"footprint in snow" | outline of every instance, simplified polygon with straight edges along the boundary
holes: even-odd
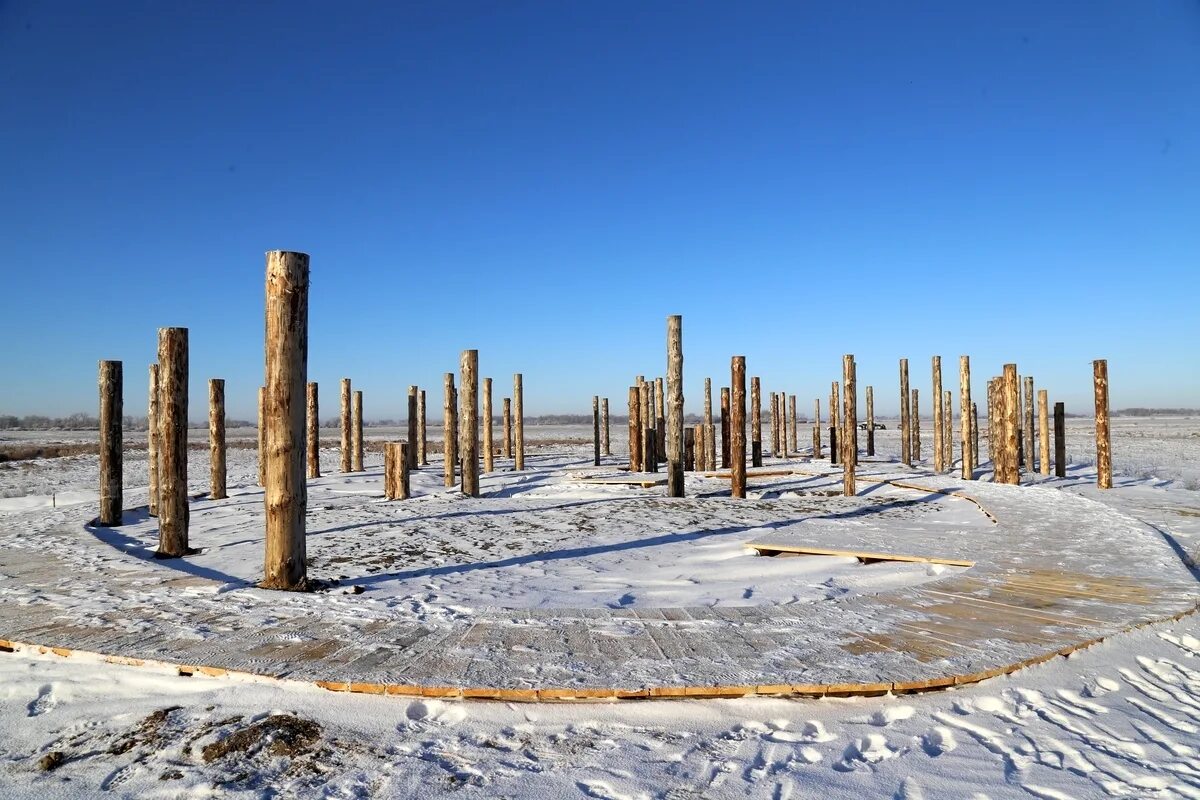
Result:
[[[888,706],[873,713],[869,720],[869,724],[879,727],[888,727],[893,723],[911,718],[915,712],[914,707],[903,705]]]
[[[869,734],[850,743],[844,752],[842,760],[834,765],[834,769],[840,771],[853,771],[897,756],[900,752],[891,746],[882,734]]]
[[[920,786],[910,777],[903,780],[893,797],[893,800],[924,800],[925,796]]]
[[[953,733],[947,726],[935,726],[924,734],[921,741],[924,751],[933,758],[954,750],[958,746]]]
[[[57,698],[51,685],[47,684],[40,687],[38,696],[27,705],[27,715],[31,717],[43,714],[53,709],[57,704]]]
[[[445,726],[457,724],[466,718],[466,712],[461,705],[435,700],[413,701],[406,710],[406,716],[408,720],[432,725]]]
[[[829,733],[820,721],[811,720],[804,723],[799,731],[774,730],[766,734],[765,738],[771,741],[786,743],[818,743],[827,742],[837,738],[835,734]]]

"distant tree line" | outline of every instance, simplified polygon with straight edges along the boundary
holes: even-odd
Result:
[[[41,415],[28,415],[20,417],[13,415],[0,415],[0,430],[16,430],[39,431],[59,430],[68,431],[99,430],[99,421],[97,417],[82,413],[77,413],[64,417],[49,417]],[[146,431],[148,426],[146,417],[127,416],[123,417],[123,429],[129,431]],[[226,428],[254,427],[255,423],[243,420],[226,419]],[[208,425],[207,421],[201,422],[189,422],[189,427],[207,429]]]

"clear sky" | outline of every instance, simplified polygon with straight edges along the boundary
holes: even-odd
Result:
[[[797,392],[804,411],[840,377],[842,353],[857,355],[859,385],[875,384],[879,413],[895,411],[897,358],[907,356],[928,410],[929,355],[942,354],[955,385],[958,354],[971,354],[981,406],[985,379],[1011,360],[1075,412],[1088,410],[1092,358],[1109,358],[1114,407],[1200,405],[1200,278],[1200,3],[1187,2],[784,2],[188,3],[0,1],[0,414],[95,412],[97,359],[125,361],[127,413],[145,413],[145,376],[160,325],[191,328],[192,418],[203,418],[207,377],[226,377],[230,416],[252,418],[262,367],[264,251],[292,249],[312,254],[309,378],[321,382],[323,416],[334,414],[340,376],[364,390],[367,417],[402,417],[407,384],[428,386],[432,417],[462,348],[479,348],[481,375],[496,377],[496,398],[510,394],[512,372],[524,372],[527,413],[589,412],[592,394],[608,395],[620,411],[633,375],[665,373],[665,315],[683,313],[687,410],[698,411],[704,375],[727,384],[730,355],[742,353],[767,390]]]

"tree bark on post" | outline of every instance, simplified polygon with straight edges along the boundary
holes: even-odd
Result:
[[[479,480],[479,422],[478,399],[479,384],[478,373],[478,349],[463,350],[460,361],[462,417],[459,424],[461,442],[462,480],[462,493],[471,497],[478,497],[480,493]]]
[[[1038,428],[1039,444],[1040,448],[1039,453],[1040,460],[1039,469],[1041,475],[1050,476],[1050,441],[1048,395],[1047,390],[1042,389],[1037,392],[1039,424]]]
[[[901,358],[899,362],[900,376],[900,417],[901,439],[901,461],[907,466],[911,466],[912,462],[911,449],[911,422],[909,405],[910,401],[910,394],[908,364],[907,358]]]
[[[502,420],[503,436],[504,440],[503,445],[504,458],[512,458],[513,443],[512,434],[511,399],[506,397],[502,402]]]
[[[454,373],[444,373],[443,442],[444,470],[444,487],[452,487],[455,483],[455,471],[457,459],[455,415],[457,408],[454,384]]]
[[[406,420],[407,424],[407,440],[406,457],[408,461],[408,470],[414,470],[418,468],[417,458],[419,439],[419,421],[418,417],[419,389],[415,384],[408,387]]]
[[[427,423],[426,408],[426,390],[422,388],[419,392],[418,411],[418,440],[417,445],[419,463],[423,466],[429,464],[428,457]]]
[[[1024,379],[1024,427],[1025,466],[1028,472],[1032,474],[1035,470],[1035,455],[1036,451],[1035,434],[1034,389],[1034,378],[1027,375]]]
[[[711,378],[706,377],[704,383],[704,447],[705,461],[703,469],[710,471],[715,470],[715,432],[713,420],[712,403]]]
[[[814,400],[813,448],[813,458],[818,459],[822,458],[821,432],[821,418],[819,398]]]
[[[987,383],[987,394],[988,446],[989,460],[992,464],[993,472],[993,480],[999,481],[999,473],[996,468],[997,462],[995,443],[997,427],[996,423],[995,384],[995,379],[989,379]]]
[[[283,251],[267,252],[266,287],[266,432],[267,476],[265,494],[266,525],[263,588],[306,591],[306,518],[307,496],[305,477],[306,435],[305,431],[307,374],[309,258],[306,254]]]
[[[691,427],[686,427],[684,431],[684,471],[695,471],[696,457],[695,442],[696,426]]]
[[[830,429],[829,437],[830,441],[830,461],[831,465],[839,463],[842,457],[841,448],[843,441],[840,428],[840,421],[841,395],[838,382],[831,382],[831,391],[829,405]]]
[[[159,493],[158,476],[159,472],[158,453],[159,365],[155,363],[149,366],[149,393],[147,422],[149,502],[149,515],[157,518]]]
[[[658,460],[665,463],[668,461],[667,446],[666,399],[664,381],[661,377],[656,379],[655,384],[656,412],[656,426],[655,424],[657,453]]]
[[[483,469],[485,473],[491,473],[494,469],[494,441],[492,395],[492,378],[483,378],[482,414],[483,420]]]
[[[524,468],[524,445],[523,422],[523,374],[517,373],[514,377],[513,414],[514,440],[514,469],[521,472]]]
[[[695,471],[702,472],[706,470],[707,458],[705,451],[706,445],[706,432],[702,423],[694,427],[695,432],[694,437],[694,447]]]
[[[857,427],[856,388],[856,368],[853,355],[847,353],[843,358],[843,459],[843,496],[850,497],[856,495],[856,439],[855,432]]]
[[[643,381],[640,387],[640,418],[642,426],[642,438],[641,451],[643,470],[650,472],[657,472],[658,468],[655,419],[654,386],[653,382]]]
[[[225,396],[225,380],[213,378],[209,380],[209,433],[210,455],[210,499],[223,499],[227,497],[226,442]]]
[[[611,433],[609,407],[609,399],[605,396],[601,401],[602,431],[602,440],[603,454],[606,456],[611,456]]]
[[[160,541],[156,556],[160,558],[180,557],[189,553],[189,513],[187,487],[188,379],[188,329],[175,327],[158,329],[159,398],[158,409],[159,516]]]
[[[344,473],[350,472],[352,468],[351,447],[351,380],[347,378],[342,378],[340,388],[340,471]]]
[[[720,399],[721,405],[720,412],[722,468],[728,468],[731,461],[730,438],[730,387],[722,387]]]
[[[795,455],[799,452],[796,401],[796,397],[794,394],[789,396],[789,401],[790,439],[790,444],[791,450]]]
[[[912,423],[911,426],[912,436],[911,451],[913,460],[918,462],[921,458],[921,428],[919,410],[919,391],[916,387],[911,390],[911,400],[910,411]]]
[[[99,524],[111,527],[122,524],[123,487],[123,366],[120,360],[100,360],[98,373],[100,441],[99,466],[100,473]]]
[[[1095,431],[1097,474],[1097,486],[1101,489],[1112,489],[1111,438],[1109,420],[1109,386],[1107,360],[1100,359],[1093,362],[1093,373],[1095,404]]]
[[[753,467],[762,467],[762,433],[760,379],[755,375],[751,380],[751,462]]]
[[[1066,453],[1065,430],[1065,406],[1063,402],[1056,402],[1054,408],[1054,435],[1055,457],[1055,476],[1060,477],[1066,477]]]
[[[363,458],[364,454],[363,431],[363,392],[356,389],[353,393],[352,426],[352,470],[356,472],[364,472]]]
[[[395,443],[391,442],[385,442],[383,446],[384,466],[383,465],[384,485],[384,494],[385,500],[391,500],[395,498],[396,491],[395,490],[396,481],[395,474],[396,470],[395,459]]]
[[[257,428],[258,450],[258,484],[265,487],[267,468],[266,461],[267,457],[266,452],[266,386],[260,386],[258,390],[258,419]]]
[[[731,390],[728,404],[730,414],[729,425],[730,433],[731,493],[733,497],[742,498],[746,496],[746,418],[746,400],[745,356],[734,356],[731,360]]]
[[[952,392],[946,389],[944,393],[943,406],[944,410],[942,423],[943,425],[943,432],[942,439],[945,452],[943,459],[947,469],[953,470],[953,411]]]
[[[867,419],[867,456],[872,458],[875,454],[875,428],[874,413],[873,390],[873,386],[867,386],[865,390],[866,409]]]
[[[682,320],[681,315],[672,315],[667,317],[667,392],[666,449],[669,497],[684,497],[684,418]]]
[[[306,421],[307,439],[306,443],[307,477],[312,479],[321,477],[320,466],[320,433],[318,384],[314,382],[307,383]]]
[[[628,388],[628,425],[629,447],[629,472],[642,472],[640,453],[641,445],[640,402],[640,389],[635,385]]]
[[[975,467],[978,459],[977,446],[977,423],[975,419],[975,406],[971,398],[970,369],[970,357],[963,354],[960,358],[960,417],[962,457],[962,472],[961,477],[965,480],[973,480]]]
[[[599,396],[594,394],[592,406],[593,428],[593,444],[594,466],[600,466],[601,462],[601,430],[600,419]]]
[[[940,355],[934,355],[932,359],[933,407],[933,439],[934,471],[940,473],[945,471],[946,467],[944,460],[944,448],[942,440],[943,397],[942,378],[942,364]],[[914,457],[919,459],[919,454]],[[919,441],[919,433],[916,440]]]
[[[780,455],[778,428],[778,416],[777,395],[774,391],[769,394],[769,400],[771,447],[771,455],[777,459]]]
[[[1004,468],[1002,482],[1010,484],[1019,484],[1018,445],[1020,418],[1020,391],[1016,364],[1005,364],[1001,389],[1003,436],[1001,444],[1001,455]]]

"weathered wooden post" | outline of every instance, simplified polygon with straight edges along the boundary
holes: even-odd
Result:
[[[189,554],[189,513],[187,487],[188,381],[188,328],[171,327],[158,329],[159,398],[158,409],[159,517],[160,541],[156,557],[171,558]]]
[[[681,315],[670,315],[667,319],[667,390],[669,394],[667,405],[667,418],[665,423],[666,443],[665,451],[667,463],[669,497],[684,497],[684,418],[682,320]]]
[[[351,445],[351,399],[352,395],[350,378],[342,378],[340,388],[340,448],[340,472],[350,472],[352,468]]]
[[[722,387],[720,398],[721,405],[720,412],[721,440],[721,468],[728,468],[731,460],[730,439],[730,407],[731,400],[729,387]]]
[[[790,446],[793,453],[799,454],[797,417],[796,402],[796,396],[793,394],[789,396],[789,401],[790,437]]]
[[[654,460],[653,456],[649,449],[651,443],[649,433],[649,387],[643,379],[636,384],[638,394],[637,399],[637,413],[638,429],[637,433],[638,445],[638,470],[642,472],[651,471],[651,464]]]
[[[960,416],[962,459],[962,479],[967,480],[973,480],[978,457],[976,409],[971,397],[970,370],[970,360],[968,355],[961,355],[960,360]]]
[[[100,442],[100,473],[99,524],[105,526],[118,526],[122,523],[123,487],[123,369],[121,360],[100,360],[98,373]]]
[[[996,394],[995,386],[996,382],[994,378],[988,380],[987,385],[988,448],[989,460],[992,464],[994,480],[999,481],[999,473],[997,469],[997,453],[995,445],[997,439],[996,408],[995,400]]]
[[[394,499],[395,489],[395,465],[394,461],[395,455],[394,449],[395,443],[385,441],[383,447],[384,467],[383,465],[384,487],[384,496],[386,500]]]
[[[463,350],[460,361],[461,377],[461,415],[460,426],[462,474],[462,494],[472,497],[478,497],[480,493],[479,478],[479,427],[478,394],[479,389],[478,368],[478,349]]]
[[[867,425],[867,456],[872,458],[875,454],[875,432],[873,390],[873,386],[867,386],[865,391],[866,403]]]
[[[408,499],[410,496],[410,475],[409,464],[412,460],[409,456],[408,451],[410,445],[406,442],[399,442],[398,447],[397,459],[399,474],[399,482],[397,494],[397,499]]]
[[[1039,454],[1040,458],[1039,471],[1044,476],[1050,476],[1050,441],[1048,395],[1047,390],[1042,389],[1037,392],[1039,428],[1038,432],[1040,449]]]
[[[418,453],[418,459],[421,465],[428,465],[427,417],[426,412],[426,390],[422,388],[419,392],[418,417],[418,432],[419,436],[417,445]]]
[[[514,444],[514,469],[521,472],[524,468],[524,453],[523,408],[523,375],[517,372],[514,376],[513,410]]]
[[[666,412],[665,408],[666,402],[664,379],[660,377],[655,379],[655,400],[656,404],[655,433],[658,461],[667,463],[666,422]]]
[[[443,441],[444,471],[444,487],[452,487],[455,483],[455,473],[457,458],[455,417],[457,412],[456,393],[454,385],[454,376],[452,372],[444,373]]]
[[[1055,473],[1057,477],[1066,477],[1066,452],[1065,429],[1065,406],[1063,402],[1056,402],[1054,408],[1054,435],[1055,457]]]
[[[352,425],[352,470],[356,472],[364,472],[363,458],[364,454],[363,431],[363,393],[360,389],[353,392]]]
[[[710,471],[715,470],[715,432],[713,420],[712,403],[711,378],[706,377],[704,381],[704,445],[703,449],[705,457],[704,469]]]
[[[943,459],[947,469],[953,470],[953,410],[952,391],[945,389],[943,401],[943,431],[942,440],[945,451]]]
[[[210,499],[223,499],[227,497],[226,440],[225,395],[225,380],[215,378],[209,380],[209,433],[210,455]]]
[[[699,472],[705,471],[706,467],[705,442],[706,437],[704,428],[702,423],[698,423],[694,427],[695,432],[693,445],[694,449],[695,470]]]
[[[267,255],[266,284],[266,432],[267,476],[265,494],[266,524],[263,589],[306,590],[306,517],[307,495],[305,477],[305,426],[306,408],[309,259],[307,254],[283,251],[269,251]]]
[[[384,472],[385,476],[385,499],[394,500],[407,499],[410,495],[408,442],[386,442],[384,446],[385,462]]]
[[[642,472],[640,453],[641,443],[640,407],[640,391],[637,385],[628,388],[628,425],[629,447],[629,472]]]
[[[307,437],[306,442],[307,478],[320,478],[320,447],[319,432],[320,428],[318,386],[317,382],[308,382],[306,392],[306,425]]]
[[[841,397],[838,381],[833,381],[831,385],[831,391],[829,403],[829,410],[830,424],[829,431],[830,465],[836,465],[841,459],[841,448],[843,441],[840,429],[840,420]]]
[[[933,407],[933,450],[934,470],[939,473],[944,472],[946,468],[944,461],[944,447],[942,441],[943,394],[942,381],[942,365],[940,355],[934,355],[932,359]],[[919,432],[915,435],[915,441],[919,441]],[[919,453],[913,456],[919,459]],[[914,427],[919,427],[919,423]]]
[[[1034,393],[1034,379],[1030,376],[1024,376],[1024,429],[1025,439],[1024,443],[1025,455],[1025,466],[1028,472],[1033,473],[1035,469],[1035,455],[1036,451],[1035,436]]]
[[[733,497],[742,498],[746,497],[746,442],[745,438],[746,428],[746,401],[745,356],[733,356],[731,360],[731,388],[727,402],[724,397],[727,393],[723,391],[723,406],[728,405],[729,411],[729,419],[731,478],[731,493]]]
[[[856,401],[856,369],[853,355],[847,353],[843,358],[843,456],[843,496],[850,497],[856,495],[856,443],[857,414]]]
[[[911,430],[912,439],[910,451],[914,461],[919,461],[921,458],[921,428],[919,412],[919,391],[916,387],[911,390],[911,397],[910,412],[912,421],[910,426]]]
[[[1003,436],[1000,446],[1004,470],[1001,482],[1011,484],[1019,484],[1020,480],[1018,460],[1018,442],[1020,419],[1020,390],[1016,364],[1005,364],[1001,388],[1002,408]]]
[[[483,458],[484,464],[483,469],[486,474],[494,471],[494,457],[495,453],[494,442],[492,398],[492,378],[483,378],[482,414],[483,418]]]
[[[696,452],[695,445],[696,441],[695,437],[697,425],[692,427],[686,427],[684,431],[684,471],[695,471],[696,467]]]
[[[786,392],[780,392],[777,399],[781,449],[785,458],[789,457],[791,451],[787,417],[787,400],[788,396]]]
[[[900,376],[900,417],[901,439],[901,461],[908,466],[912,465],[911,443],[910,392],[909,381],[908,358],[901,358],[899,362]]]
[[[1109,420],[1109,386],[1107,360],[1100,359],[1093,362],[1093,373],[1095,404],[1095,436],[1097,457],[1098,489],[1112,489],[1111,438]]]
[[[772,456],[776,458],[780,457],[778,426],[778,415],[777,394],[771,391],[769,398],[771,449]]]
[[[265,487],[267,470],[266,462],[267,458],[266,445],[266,386],[260,386],[258,390],[258,415],[257,428],[258,450],[258,484]]]
[[[407,424],[407,440],[406,456],[408,460],[408,470],[414,470],[418,468],[417,460],[419,439],[419,421],[418,417],[419,389],[415,384],[408,387],[406,420]]]
[[[601,401],[602,433],[602,445],[604,456],[612,456],[611,445],[611,433],[609,409],[609,399],[605,396]]]
[[[762,467],[762,431],[761,408],[760,379],[755,375],[751,380],[751,462],[753,467]]]
[[[158,454],[158,420],[159,388],[159,368],[158,363],[149,365],[149,392],[147,422],[149,502],[149,515],[155,518],[158,514],[159,483],[158,478],[159,471]]]
[[[594,466],[600,466],[601,462],[601,434],[600,417],[599,396],[594,394],[592,406],[593,428],[593,444]]]
[[[821,418],[819,398],[814,400],[813,444],[813,458],[818,459],[822,458],[821,432]]]
[[[512,458],[512,436],[511,413],[511,399],[506,397],[502,401],[502,420],[503,448],[504,458]]]
[[[651,472],[658,472],[657,443],[657,431],[655,415],[655,385],[652,381],[642,382],[642,398],[641,416],[643,427],[642,454],[644,470]]]

